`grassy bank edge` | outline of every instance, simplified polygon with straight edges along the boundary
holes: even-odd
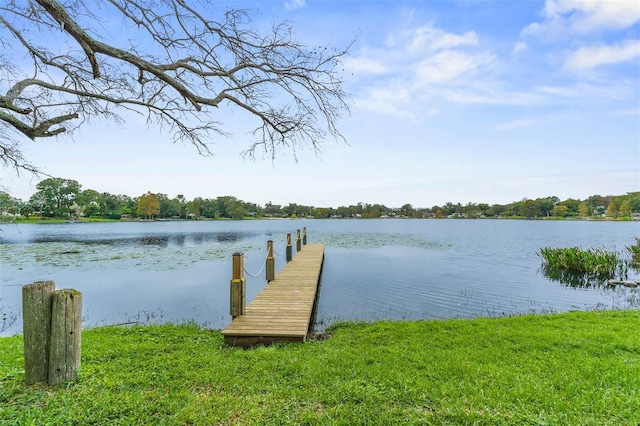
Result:
[[[24,386],[21,336],[0,338],[0,424],[395,424],[640,424],[640,310],[579,312],[486,319],[402,322],[338,323],[328,331],[330,338],[294,344],[244,350],[225,347],[219,330],[208,330],[192,325],[165,325],[97,328],[83,331],[83,361],[80,382],[61,387]]]

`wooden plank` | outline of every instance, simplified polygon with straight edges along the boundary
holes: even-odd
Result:
[[[304,246],[280,272],[254,299],[246,308],[246,313],[235,318],[231,323],[222,333],[227,344],[244,347],[259,344],[270,344],[278,342],[304,341],[308,332],[318,289],[324,256],[324,244],[309,244]]]

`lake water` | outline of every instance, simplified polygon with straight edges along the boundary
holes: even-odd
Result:
[[[232,253],[245,252],[245,267],[247,274],[247,301],[251,300],[265,285],[263,266],[267,240],[273,239],[276,253],[276,271],[284,266],[286,235],[306,226],[309,243],[325,243],[325,261],[318,313],[318,329],[338,320],[465,318],[579,310],[640,308],[640,288],[610,287],[602,285],[573,286],[545,277],[537,251],[543,247],[605,248],[622,252],[640,236],[640,224],[631,222],[473,220],[422,220],[383,219],[379,220],[290,220],[138,222],[94,224],[21,225],[1,225],[0,233],[0,336],[21,332],[21,286],[39,280],[55,280],[57,288],[75,288],[83,293],[83,325],[87,327],[133,322],[193,322],[207,327],[224,328],[229,322],[229,287]],[[629,279],[640,279],[640,273],[631,270]]]

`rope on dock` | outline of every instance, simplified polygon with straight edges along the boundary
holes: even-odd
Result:
[[[269,255],[265,256],[265,260],[262,262],[262,266],[259,271],[255,274],[253,274],[249,273],[245,267],[243,267],[245,273],[250,276],[252,277],[256,277],[262,273],[266,264],[267,256]]]
[[[286,249],[286,245],[285,245],[282,250],[281,252],[276,251],[274,247],[274,254],[279,257],[284,255]]]

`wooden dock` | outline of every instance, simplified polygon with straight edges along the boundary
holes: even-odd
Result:
[[[280,342],[304,342],[313,325],[312,319],[317,301],[324,257],[324,244],[309,244],[304,246],[270,283],[247,305],[245,314],[235,317],[230,324],[222,333],[227,344],[234,346],[247,347],[260,344],[266,345]]]

